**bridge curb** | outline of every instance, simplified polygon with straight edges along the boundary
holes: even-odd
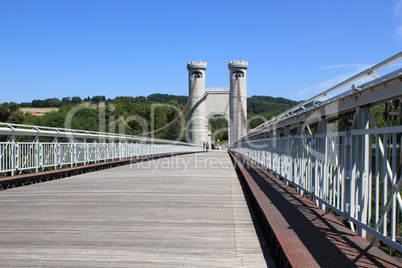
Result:
[[[268,221],[267,215],[264,212],[262,208],[262,204],[260,204],[256,197],[255,192],[259,190],[259,188],[253,181],[250,175],[242,164],[237,158],[235,154],[231,152],[228,152],[231,158],[237,172],[241,180],[241,183],[249,197],[251,204],[262,230],[265,240],[277,267],[292,267],[278,239],[272,229]]]

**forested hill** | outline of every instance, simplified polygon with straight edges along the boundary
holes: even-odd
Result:
[[[171,108],[176,107],[181,110],[184,106],[188,99],[188,96],[180,96],[164,94],[153,94],[146,97],[141,96],[137,97],[131,97],[123,96],[112,99],[108,99],[104,96],[96,96],[82,99],[79,97],[52,98],[43,100],[36,99],[31,102],[22,103],[18,104],[14,102],[8,103],[4,103],[0,105],[0,121],[11,123],[55,127],[64,127],[78,129],[98,131],[100,129],[107,132],[113,132],[117,131],[127,134],[138,134],[143,132],[144,125],[150,128],[153,121],[155,130],[165,125],[177,116],[179,110]],[[248,116],[250,125],[254,127],[276,115],[294,106],[297,102],[282,98],[276,98],[264,96],[253,96],[248,99]],[[157,138],[175,139],[181,135],[181,122],[177,122],[170,127],[156,134]],[[226,126],[227,131],[227,123],[224,119],[217,117],[212,117],[210,123],[213,131],[219,126]],[[73,116],[70,123],[66,126],[66,119],[71,112],[73,112]],[[188,122],[189,116],[186,111],[184,119],[185,121],[184,129]],[[97,104],[102,102],[106,104],[103,109]],[[218,139],[224,140],[227,139],[227,133]],[[151,106],[156,103],[169,105],[157,105]],[[73,109],[77,104],[82,106]],[[44,114],[43,111],[49,111]]]
[[[89,97],[82,99],[76,96],[74,97],[65,97],[61,99],[55,98],[49,98],[44,100],[36,99],[31,102],[23,102],[17,105],[20,107],[26,108],[27,107],[39,108],[48,107],[58,107],[65,106],[73,104],[79,104],[83,102],[100,103],[100,102],[111,103],[115,100],[122,99],[128,100],[128,102],[140,104],[141,103],[147,104],[158,103],[167,103],[171,101],[176,101],[178,104],[183,105],[187,102],[188,96],[180,96],[156,93],[150,95],[147,97],[142,96],[134,97],[117,97],[114,99],[108,99],[104,96],[97,96]],[[12,103],[2,103],[7,106]]]
[[[36,99],[31,102],[27,102],[18,104],[19,107],[32,107],[36,108],[49,107],[59,107],[74,104],[78,104],[82,102],[91,102],[96,103],[103,102],[110,103],[114,100],[120,99],[124,99],[129,102],[138,104],[167,103],[174,101],[184,106],[189,96],[183,96],[155,93],[157,94],[152,94],[146,97],[142,96],[134,97],[117,97],[114,99],[108,99],[104,96],[95,96],[82,99],[79,97],[66,97],[61,99],[55,98],[51,98],[43,100]],[[290,100],[285,98],[279,97],[276,98],[268,96],[254,96],[247,98],[248,103],[247,108],[248,114],[258,114],[267,113],[275,111],[284,111],[296,105],[299,102]],[[9,104],[5,103],[6,107]]]
[[[300,102],[290,100],[285,98],[279,97],[276,98],[268,96],[253,96],[249,98],[247,98],[247,109],[248,114],[259,114],[268,113],[276,111],[284,111],[291,108],[299,103]]]

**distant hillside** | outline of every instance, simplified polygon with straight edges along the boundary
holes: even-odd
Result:
[[[268,96],[253,96],[247,99],[247,110],[248,114],[259,114],[268,113],[276,111],[280,111],[282,112],[286,110],[291,108],[299,103],[299,102],[280,97],[276,98]]]
[[[152,119],[157,129],[164,126],[178,115],[177,111],[166,106],[159,106],[153,110],[151,107],[153,103],[167,103],[177,106],[182,109],[188,100],[188,96],[180,96],[165,94],[152,94],[146,97],[142,96],[134,97],[121,96],[113,99],[108,99],[104,96],[95,96],[82,99],[76,96],[72,97],[65,97],[61,99],[55,98],[51,98],[43,100],[36,99],[31,102],[22,103],[18,104],[14,102],[8,103],[4,103],[0,105],[0,121],[5,122],[32,125],[55,127],[65,127],[65,120],[69,112],[74,107],[82,103],[92,103],[96,104],[102,102],[107,104],[104,111],[100,111],[98,106],[94,106],[80,109],[75,112],[68,127],[79,129],[97,131],[100,127],[99,113],[103,112],[106,120],[102,131],[122,131],[127,134],[138,134],[143,131],[142,127],[143,123],[150,127]],[[252,96],[248,101],[248,116],[250,125],[254,127],[273,117],[281,112],[294,106],[297,102],[282,98],[276,98],[265,96]],[[179,121],[161,132],[156,133],[155,137],[159,138],[176,139],[181,135],[181,126]],[[210,119],[212,130],[227,127],[228,122],[224,119],[218,117]],[[227,132],[217,138],[223,140],[227,140]],[[186,111],[184,119],[187,123],[190,117]],[[51,112],[47,107],[53,107]],[[151,117],[151,111],[155,112]],[[138,121],[139,118],[145,121]]]
[[[82,102],[91,102],[96,103],[103,102],[110,103],[119,99],[125,99],[129,103],[141,104],[164,103],[168,103],[172,101],[184,106],[189,96],[185,96],[173,95],[156,93],[148,96],[126,97],[117,97],[114,99],[108,99],[104,96],[95,96],[82,99],[79,97],[65,97],[60,100],[57,98],[52,98],[41,100],[36,99],[31,102],[17,104],[21,107],[34,107],[38,108],[47,107],[56,107],[67,106],[73,104],[78,104]],[[246,99],[248,103],[247,108],[248,114],[259,114],[268,113],[276,111],[284,111],[296,105],[299,102],[280,97],[276,98],[268,96],[253,96]]]
[[[155,93],[150,95],[146,97],[142,96],[132,97],[126,97],[124,96],[113,99],[108,99],[104,96],[97,96],[89,97],[82,99],[76,96],[72,97],[65,97],[61,99],[55,98],[50,98],[43,100],[36,99],[31,102],[25,102],[18,104],[20,108],[21,107],[31,107],[35,108],[52,107],[56,107],[67,106],[73,104],[78,104],[84,102],[89,102],[96,103],[103,102],[110,103],[114,100],[119,99],[125,99],[129,100],[129,102],[138,104],[155,103],[167,103],[171,101],[176,101],[178,104],[183,105],[187,102],[188,96],[181,96]],[[9,103],[2,103],[7,106]]]

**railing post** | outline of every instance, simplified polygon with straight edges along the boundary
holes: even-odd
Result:
[[[35,165],[35,172],[37,172],[39,171],[39,167],[41,162],[41,152],[39,144],[39,137],[37,136],[35,136],[34,143],[34,153],[35,159],[34,157]]]
[[[262,164],[265,169],[267,169],[267,152],[268,148],[267,139],[267,133],[264,133],[263,140],[262,148],[261,148],[263,152],[263,160]]]
[[[58,166],[57,167],[58,163],[58,149],[59,151],[58,144],[58,139],[56,136],[53,141],[53,146],[54,162],[54,169],[57,170]]]
[[[369,197],[369,185],[371,182],[371,175],[369,178],[369,174],[371,174],[370,165],[369,152],[370,154],[370,144],[369,135],[365,134],[356,137],[357,142],[356,146],[357,152],[356,158],[357,164],[357,169],[358,175],[356,179],[356,184],[358,193],[357,204],[358,207],[357,212],[358,218],[363,224],[367,224],[368,201]],[[365,107],[358,107],[356,112],[357,120],[357,129],[369,129],[369,122],[367,114]],[[366,237],[366,231],[358,226],[356,230],[358,236]],[[392,203],[396,205],[396,202]],[[391,227],[393,224],[391,222]]]
[[[10,142],[11,144],[10,148],[11,152],[11,168],[10,166],[11,172],[11,176],[14,176],[18,166],[18,151],[17,145],[15,141],[15,137],[13,134],[10,138]]]
[[[327,136],[329,131],[328,126],[328,121],[325,117],[321,117],[319,121],[317,131],[321,134],[325,134],[325,136],[321,138],[315,138],[316,150],[315,149],[316,155],[316,167],[315,165],[316,171],[316,187],[319,187],[317,192],[319,197],[327,202],[328,184],[328,170],[327,165],[328,159],[328,155]],[[326,206],[322,202],[318,202],[319,204],[319,208],[325,210]]]
[[[282,157],[282,167],[281,174],[283,174],[283,177],[287,178],[288,180],[286,180],[286,185],[290,184],[289,183],[288,181],[290,180],[293,181],[293,178],[290,173],[290,143],[289,145],[290,139],[289,140],[290,134],[290,128],[288,125],[284,130],[284,136],[282,140],[283,145],[281,146],[283,147],[281,151],[283,152]]]
[[[94,139],[93,144],[95,147],[95,163],[98,163],[99,161],[99,157],[100,159],[99,154],[99,148],[98,143],[96,139]]]
[[[305,167],[304,162],[304,157],[303,138],[305,130],[304,128],[304,124],[300,123],[299,122],[297,129],[297,138],[294,138],[294,142],[295,150],[296,155],[293,162],[294,168],[294,172],[296,180],[297,185],[304,186],[305,189],[310,190],[308,187],[307,183],[308,182],[303,180],[303,176]],[[298,191],[300,195],[304,194],[303,190],[299,187],[298,186]]]
[[[78,161],[79,161],[78,157],[77,148],[77,143],[73,141],[73,146],[74,154],[73,152],[74,158],[74,162],[73,160],[74,166],[77,166]]]
[[[108,160],[109,144],[110,143],[106,143],[106,139],[103,139],[102,144],[102,145],[104,148],[103,153],[104,157],[103,162],[107,162]]]
[[[281,146],[280,133],[280,129],[277,129],[275,133],[275,142],[274,146],[275,154],[275,171],[278,175],[277,174],[278,179],[281,175],[280,173],[281,169],[281,151],[280,153]]]
[[[349,129],[346,133],[344,140],[343,148],[344,152],[343,164],[344,170],[344,210],[347,218],[349,217],[353,217],[354,215],[354,206],[352,182],[351,165],[352,165],[351,160],[352,162],[352,141],[351,132]],[[354,229],[353,223],[349,223],[351,224],[351,228]]]
[[[86,138],[84,138],[82,142],[83,154],[83,162],[85,166],[88,162],[88,147],[86,142]]]

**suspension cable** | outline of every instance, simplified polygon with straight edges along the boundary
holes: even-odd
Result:
[[[183,116],[185,111],[188,107],[193,95],[194,91],[194,90],[198,76],[196,75],[195,74],[193,85],[191,90],[190,95],[185,105],[181,111],[180,112],[178,116],[164,126],[155,130],[139,134],[136,135],[141,136],[155,133],[163,130],[169,127],[175,123]]]
[[[251,130],[252,129],[249,124],[246,117],[244,112],[241,98],[240,87],[240,83],[239,79],[240,75],[238,72],[236,75],[237,88],[238,102],[240,106],[241,116],[243,126],[247,129],[247,131]]]

